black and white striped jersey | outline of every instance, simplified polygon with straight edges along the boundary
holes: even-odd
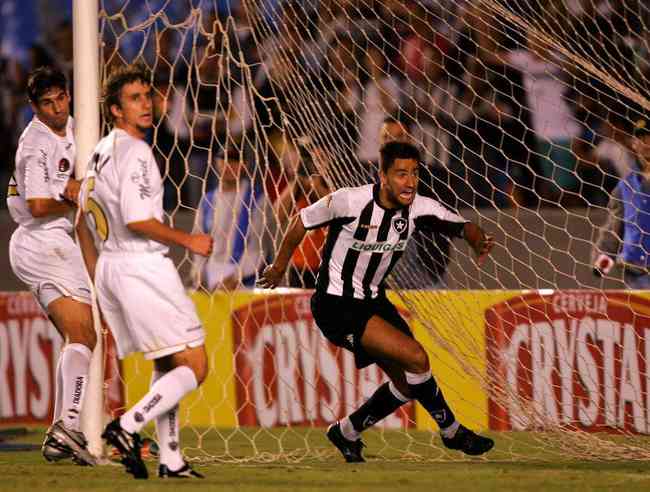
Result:
[[[329,230],[318,275],[317,290],[324,293],[361,299],[374,298],[382,292],[384,281],[404,252],[408,240],[416,229],[434,230],[452,237],[461,237],[465,219],[447,209],[435,200],[417,194],[411,206],[400,209],[385,209],[379,203],[379,185],[369,184],[361,187],[345,188],[336,191],[300,211],[302,221],[306,230],[329,225]]]

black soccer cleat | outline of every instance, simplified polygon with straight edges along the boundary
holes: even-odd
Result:
[[[127,473],[131,474],[137,479],[148,479],[148,471],[141,457],[142,440],[138,433],[130,433],[122,428],[118,418],[109,423],[105,429],[101,437],[109,444],[115,447],[119,452],[121,456],[121,463],[125,466]]]
[[[158,476],[161,478],[191,478],[202,479],[206,477],[193,469],[188,463],[184,463],[184,465],[179,469],[175,471],[170,470],[168,466],[163,464],[160,465],[158,471]]]
[[[468,429],[461,424],[452,438],[446,438],[442,436],[443,443],[448,449],[459,450],[468,455],[474,456],[481,455],[492,449],[494,445],[494,441],[489,438],[481,436]]]
[[[341,430],[339,421],[329,426],[326,435],[330,441],[342,454],[347,463],[359,463],[366,462],[362,455],[362,448],[365,447],[361,439],[354,441],[349,440],[344,437]]]

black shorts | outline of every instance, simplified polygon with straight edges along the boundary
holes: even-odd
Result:
[[[364,300],[321,293],[315,292],[311,299],[311,308],[314,320],[325,337],[333,344],[351,351],[354,355],[356,367],[360,369],[376,362],[374,358],[365,352],[361,344],[361,339],[370,318],[375,315],[383,319],[407,335],[413,337],[410,328],[397,309],[385,296],[381,295],[374,299]]]

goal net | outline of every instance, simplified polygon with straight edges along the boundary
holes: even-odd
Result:
[[[649,11],[644,2],[583,0],[462,0],[258,0],[224,1],[101,0],[101,77],[114,67],[138,60],[153,72],[155,126],[149,137],[165,181],[165,208],[170,224],[215,234],[215,253],[207,262],[175,249],[171,252],[206,325],[211,372],[205,384],[181,408],[185,452],[191,459],[252,461],[325,459],[335,455],[325,444],[323,427],[357,408],[387,377],[376,368],[355,371],[352,357],[325,342],[310,316],[309,299],[324,241],[322,232],[311,232],[295,254],[283,288],[272,292],[254,291],[255,276],[273,258],[290,216],[329,191],[376,181],[381,138],[412,140],[422,150],[421,191],[480,225],[498,242],[491,260],[480,269],[465,244],[436,234],[416,234],[388,282],[392,296],[431,356],[433,372],[465,426],[494,434],[497,444],[487,459],[648,459],[650,446],[644,435],[650,432],[650,296],[624,289],[621,267],[600,278],[592,274],[592,249],[609,214],[606,208],[615,185],[636,166],[630,137],[650,105],[648,94]],[[412,402],[366,435],[370,456],[385,459],[459,459],[444,449],[432,420]],[[137,358],[124,361],[121,376],[127,401],[134,402],[148,387],[149,366]]]

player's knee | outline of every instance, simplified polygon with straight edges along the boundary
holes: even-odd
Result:
[[[197,385],[201,385],[207,377],[208,369],[208,365],[207,356],[204,349],[193,357],[191,368],[195,375],[197,381]]]
[[[197,364],[192,367],[193,370],[197,381],[197,385],[201,385],[205,380],[207,376],[208,371],[207,360],[206,363],[202,364]]]
[[[81,343],[88,347],[89,349],[94,350],[97,342],[97,337],[96,332],[94,326],[92,315],[82,320],[80,324],[80,335],[81,341],[78,343]]]
[[[418,343],[411,352],[410,357],[410,366],[408,370],[413,373],[420,374],[426,372],[430,369],[428,356],[426,352],[422,346]]]
[[[66,331],[66,336],[69,342],[82,344],[87,347],[92,351],[95,347],[97,342],[97,337],[92,320],[92,318],[88,319],[82,319],[71,324]]]
[[[91,326],[90,328],[91,329],[84,332],[84,341],[80,342],[82,343],[86,346],[92,351],[95,347],[97,343],[97,337],[95,332],[94,327]]]

